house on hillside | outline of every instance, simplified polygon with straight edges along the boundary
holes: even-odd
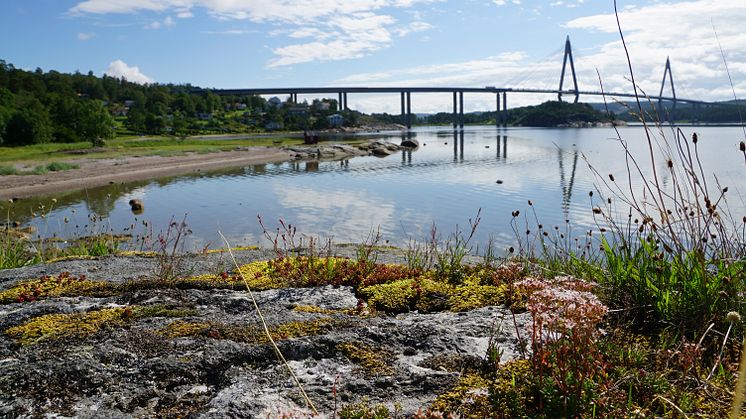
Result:
[[[273,130],[279,130],[283,128],[284,126],[285,125],[281,122],[271,121],[272,122],[268,122],[265,126],[265,129],[272,131]]]
[[[334,114],[327,117],[328,122],[331,127],[338,127],[342,125],[344,121],[344,118],[339,114]]]
[[[287,112],[291,115],[295,115],[304,116],[308,114],[308,105],[306,104],[298,104],[300,105],[295,105],[290,107]]]
[[[277,108],[281,108],[283,104],[282,100],[275,96],[271,98],[267,101],[268,105]]]

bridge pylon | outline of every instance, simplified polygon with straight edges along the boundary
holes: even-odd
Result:
[[[672,93],[673,105],[670,114],[670,118],[672,122],[675,118],[675,112],[677,103],[674,82],[672,74],[671,66],[669,57],[667,57],[661,87],[659,94],[658,105],[658,115],[659,119],[664,120],[663,109],[663,94],[667,79],[669,80]]]
[[[575,97],[574,99],[574,103],[577,103],[579,99],[579,91],[573,57],[572,52],[572,48],[569,36],[569,34],[566,39],[564,56],[560,80],[559,86],[558,99],[561,103],[562,99],[562,93],[567,63],[569,58],[571,72],[573,81]]]

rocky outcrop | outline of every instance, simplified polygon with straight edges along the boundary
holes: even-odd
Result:
[[[316,159],[323,160],[337,160],[348,159],[353,157],[373,155],[383,157],[390,155],[402,149],[399,145],[384,141],[376,140],[357,145],[337,144],[283,147],[285,150],[289,151],[294,159],[301,160],[312,160]]]
[[[0,272],[0,292],[23,280],[67,271],[116,286],[116,292],[103,287],[82,287],[79,295],[0,304],[0,416],[155,417],[276,417],[282,412],[309,412],[290,375],[269,344],[249,294],[244,291],[177,286],[172,283],[150,281],[158,261],[143,257],[109,257],[97,260],[69,261]],[[461,313],[445,312],[429,314],[411,312],[395,316],[369,313],[360,303],[351,286],[271,289],[254,294],[277,344],[318,410],[328,415],[343,405],[367,398],[373,403],[401,404],[404,414],[412,414],[457,382],[460,372],[481,363],[492,337],[498,344],[505,360],[518,357],[519,341],[510,311],[495,305]],[[193,275],[219,272],[228,268],[224,254],[190,256],[183,261]],[[270,252],[260,250],[239,252],[240,264],[267,258]],[[531,321],[527,313],[516,316],[516,325],[525,339]],[[35,340],[34,333],[45,328],[51,331],[45,338]],[[381,261],[396,261],[399,255],[383,255]],[[92,315],[110,312],[108,317]]]

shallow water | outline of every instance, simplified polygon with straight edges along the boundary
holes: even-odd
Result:
[[[261,214],[268,229],[276,229],[278,218],[292,224],[302,233],[333,237],[335,242],[360,242],[376,227],[393,244],[404,245],[409,238],[425,239],[434,223],[443,238],[458,225],[465,231],[481,207],[481,221],[474,243],[484,245],[491,235],[503,249],[516,241],[511,224],[512,211],[521,210],[519,231],[525,233],[524,216],[529,214],[529,225],[537,225],[527,201],[531,200],[539,222],[546,226],[564,226],[566,219],[577,232],[594,227],[589,192],[602,183],[587,166],[590,162],[606,180],[609,173],[614,173],[618,184],[625,185],[627,169],[622,148],[613,129],[556,129],[512,128],[499,130],[490,126],[477,126],[458,133],[447,127],[422,127],[409,134],[422,144],[416,151],[398,153],[385,158],[365,157],[344,161],[267,164],[97,188],[14,203],[12,218],[36,226],[39,235],[65,237],[106,230],[144,232],[143,221],[148,221],[151,237],[166,229],[173,217],[180,221],[184,216],[191,231],[187,248],[220,247],[219,230],[235,245],[267,244],[256,216]],[[699,133],[698,149],[706,174],[715,173],[722,186],[729,186],[730,208],[739,220],[746,210],[746,164],[737,146],[745,134],[737,127],[684,127],[686,134]],[[642,128],[626,127],[619,130],[647,176],[651,176],[647,145]],[[145,213],[134,216],[127,201],[136,198],[144,201]],[[665,159],[659,157],[656,166],[664,184],[668,181]],[[382,137],[394,143],[402,140],[401,133]],[[635,175],[630,181],[639,187],[641,179]],[[672,131],[665,131],[666,138],[673,139]],[[46,218],[30,216],[32,211]],[[94,223],[88,215],[98,215]]]

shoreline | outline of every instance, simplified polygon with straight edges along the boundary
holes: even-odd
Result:
[[[373,155],[384,156],[400,150],[402,146],[383,141],[370,140],[355,146],[341,142],[332,142],[324,144],[270,147],[266,146],[245,146],[229,151],[217,151],[205,153],[190,152],[177,156],[121,156],[113,158],[84,158],[66,160],[79,166],[75,169],[48,172],[41,174],[7,175],[0,176],[0,200],[16,200],[114,184],[196,173],[203,171],[222,169],[260,164],[272,164],[296,161],[314,161],[347,159],[355,157]]]
[[[201,154],[197,153],[169,157],[157,156],[130,156],[115,158],[96,159],[84,158],[67,161],[81,166],[76,169],[33,175],[10,175],[0,176],[0,199],[20,199],[51,194],[55,192],[66,191],[102,186],[114,183],[121,183],[198,172],[204,170],[218,169],[253,164],[278,163],[294,160],[293,153],[283,148],[267,147],[248,147],[233,151],[221,151]]]

